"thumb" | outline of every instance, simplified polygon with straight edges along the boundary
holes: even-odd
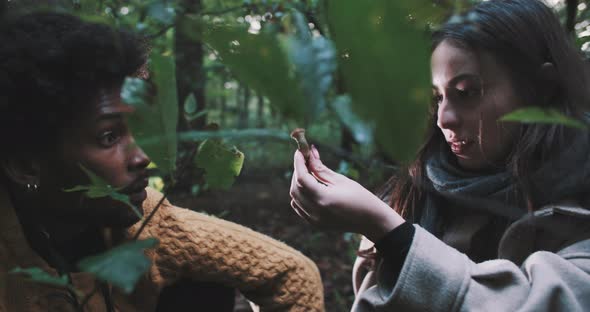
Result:
[[[321,162],[319,153],[317,149],[312,144],[310,156],[308,162],[308,167],[310,171],[316,178],[322,182],[327,183],[333,182],[337,174]]]

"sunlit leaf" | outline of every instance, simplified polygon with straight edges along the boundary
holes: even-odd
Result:
[[[424,26],[407,19],[412,11],[407,9],[408,2],[400,5],[400,1],[380,0],[367,1],[345,0],[329,0],[328,18],[332,27],[333,39],[339,54],[339,64],[346,87],[352,98],[353,110],[364,119],[375,122],[375,140],[390,156],[399,161],[408,161],[414,158],[416,150],[422,142],[428,116],[430,86],[429,63],[430,46],[428,37],[424,30]]]
[[[38,267],[33,267],[25,268],[17,267],[12,270],[8,273],[15,274],[24,274],[28,279],[32,281],[50,285],[55,286],[64,287],[68,287],[68,279],[66,275],[58,276],[60,277],[50,275],[50,274]]]
[[[129,116],[129,124],[137,143],[157,165],[162,174],[167,174],[174,171],[176,165],[177,145],[176,131],[178,120],[178,109],[174,62],[171,57],[154,54],[150,60],[150,82],[135,78],[126,78],[121,93],[122,100],[126,103],[135,107],[137,111]]]
[[[505,121],[515,121],[523,123],[536,123],[555,124],[559,124],[575,128],[586,129],[588,126],[582,122],[573,118],[567,116],[553,109],[544,109],[537,107],[527,107],[525,108],[519,109],[503,116],[500,120]]]
[[[99,279],[119,287],[127,293],[131,293],[140,277],[147,272],[151,264],[149,259],[144,255],[144,250],[156,246],[158,242],[156,238],[149,238],[145,240],[135,241],[123,244],[112,249],[102,254],[83,259],[78,264],[79,269],[86,272],[92,273]]]
[[[232,184],[241,171],[244,160],[244,154],[238,150],[235,146],[228,146],[218,139],[209,139],[202,142],[195,158],[196,166],[204,169],[206,173],[205,177],[209,187],[215,189],[228,189]]]
[[[139,218],[142,218],[142,214],[140,212],[130,201],[129,196],[118,192],[122,188],[114,188],[104,180],[86,168],[80,164],[80,168],[86,173],[90,180],[90,185],[78,185],[72,188],[63,190],[66,192],[84,192],[84,195],[90,198],[96,198],[109,197],[122,202],[128,205]]]

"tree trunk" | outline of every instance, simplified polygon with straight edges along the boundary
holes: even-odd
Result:
[[[205,88],[206,78],[203,68],[203,46],[201,41],[190,38],[182,26],[186,20],[185,15],[192,14],[198,15],[202,10],[202,5],[201,0],[181,0],[179,4],[179,11],[182,12],[176,19],[175,37],[175,42],[174,46],[176,58],[176,73],[179,111],[184,112],[184,100],[192,93],[196,99],[197,107],[196,113],[202,112],[206,106]],[[196,119],[189,123],[185,119],[183,114],[179,114],[179,120],[178,129],[182,131],[192,129],[203,129],[206,124],[206,119],[204,115]]]

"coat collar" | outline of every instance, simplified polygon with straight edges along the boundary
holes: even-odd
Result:
[[[568,246],[580,241],[590,238],[590,210],[574,204],[558,204],[554,205],[548,205],[532,213],[527,214],[509,226],[502,237],[499,244],[498,253],[499,258],[508,259],[520,265],[526,258],[529,255],[536,251],[542,250],[552,252],[557,252]]]
[[[3,250],[3,254],[0,260],[7,267],[6,269],[11,270],[17,266],[24,267],[30,267],[34,266],[39,267],[49,272],[55,272],[30,246],[17,216],[9,195],[7,191],[4,187],[0,187],[0,250]]]

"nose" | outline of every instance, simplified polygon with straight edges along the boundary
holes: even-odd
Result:
[[[151,161],[149,157],[135,142],[133,142],[131,148],[129,156],[129,166],[131,170],[143,170],[149,165]]]
[[[457,111],[449,101],[445,97],[439,105],[437,113],[438,114],[437,119],[437,126],[441,129],[455,129],[459,127],[461,122],[460,117]]]

